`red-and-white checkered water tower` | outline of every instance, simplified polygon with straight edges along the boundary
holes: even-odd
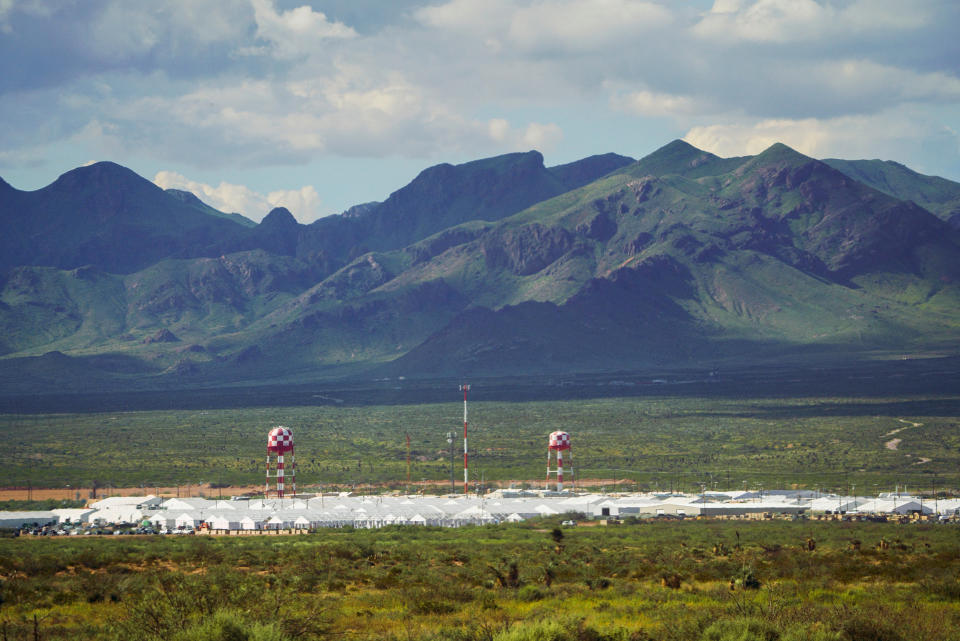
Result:
[[[265,498],[269,498],[270,488],[271,466],[271,454],[276,453],[276,498],[283,498],[285,490],[285,466],[284,456],[288,451],[290,455],[290,475],[293,494],[296,495],[295,466],[294,445],[292,432],[289,428],[282,426],[277,426],[268,433]]]
[[[566,451],[570,453],[570,461],[572,464],[572,455],[570,435],[562,431],[555,431],[549,435],[547,458],[547,478],[546,482],[549,486],[550,475],[555,472],[557,476],[557,491],[563,491],[563,452]],[[551,452],[556,451],[557,466],[555,470],[550,469]]]

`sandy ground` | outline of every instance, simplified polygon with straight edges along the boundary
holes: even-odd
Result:
[[[899,437],[888,441],[884,444],[887,450],[897,450],[899,445],[903,441]]]
[[[884,437],[892,436],[910,427],[914,427],[915,428],[923,426],[923,423],[915,422],[908,421],[903,419],[897,419],[899,422],[907,424],[905,427],[895,429],[885,434]]]

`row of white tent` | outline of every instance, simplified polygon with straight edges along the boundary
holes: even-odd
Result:
[[[345,494],[307,498],[220,500],[198,498],[112,497],[97,502],[83,510],[56,510],[60,521],[101,523],[141,523],[147,521],[158,529],[193,529],[204,523],[214,530],[312,529],[320,527],[354,527],[373,528],[391,525],[430,525],[454,527],[463,525],[522,521],[534,517],[574,513],[581,513],[590,517],[732,515],[764,512],[793,514],[826,512],[865,515],[922,513],[950,516],[960,515],[960,499],[934,501],[910,496],[883,495],[876,497],[821,495],[811,492],[773,491],[762,495],[751,493],[654,494],[605,495],[601,494],[561,495],[514,495],[499,493],[483,498],[472,496],[356,496]]]

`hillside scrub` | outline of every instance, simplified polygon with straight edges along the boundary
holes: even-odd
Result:
[[[456,529],[392,527],[374,531],[332,530],[292,537],[192,537],[0,539],[0,635],[12,639],[30,638],[36,625],[42,639],[231,639],[266,640],[348,638],[354,639],[647,641],[750,640],[769,641],[960,640],[960,563],[956,525],[794,522],[662,522],[566,530],[560,552],[551,534],[556,518],[535,523]],[[850,546],[854,538],[864,543],[858,551]],[[876,544],[883,540],[899,542],[885,548]]]

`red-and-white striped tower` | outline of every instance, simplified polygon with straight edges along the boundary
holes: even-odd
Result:
[[[468,391],[470,390],[470,385],[464,384],[466,385],[460,385],[460,389],[463,393],[464,407],[464,430],[463,434],[464,442],[464,446],[463,450],[464,454],[464,493],[468,494],[468,452],[467,429],[468,421],[467,398]]]
[[[572,454],[570,436],[568,433],[561,431],[555,431],[549,435],[547,458],[547,476],[546,483],[549,484],[550,475],[555,472],[557,476],[557,492],[562,491],[563,487],[563,451],[570,451],[570,458],[572,463]],[[556,470],[551,470],[550,465],[551,451],[556,451],[557,465]]]
[[[271,461],[271,453],[275,453],[277,458],[276,469],[276,496],[283,499],[285,491],[285,465],[284,457],[285,453],[290,452],[290,475],[293,494],[296,495],[295,466],[294,445],[292,432],[288,427],[277,426],[268,433],[265,499],[269,496]]]

